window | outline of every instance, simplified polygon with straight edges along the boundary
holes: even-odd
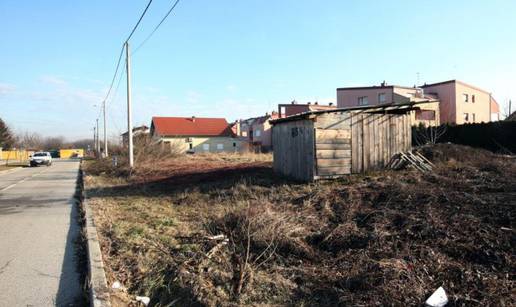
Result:
[[[241,132],[242,136],[247,137],[247,131],[243,131]]]
[[[475,117],[475,113],[472,113],[472,122],[474,123],[476,119]]]
[[[469,120],[469,114],[468,113],[464,113],[463,116],[464,122],[468,122]]]
[[[468,102],[469,100],[469,95],[467,94],[463,94],[463,100],[464,102]]]
[[[217,150],[223,150],[224,149],[224,145],[222,144],[217,144]]]
[[[203,150],[205,151],[209,151],[210,147],[210,145],[208,144],[203,144]]]
[[[475,95],[472,95],[471,99],[472,103],[475,103]]]
[[[262,136],[261,135],[261,132],[258,128],[255,132],[255,136],[258,137]]]
[[[189,145],[189,149],[192,150],[193,149],[193,145],[191,142]]]
[[[361,96],[363,97],[359,97],[358,100],[358,105],[361,106],[370,104],[368,102],[368,97],[366,96]]]
[[[385,93],[382,93],[378,94],[378,102],[381,103],[385,103],[386,101],[386,95]]]
[[[236,147],[236,142],[233,142],[233,147]]]

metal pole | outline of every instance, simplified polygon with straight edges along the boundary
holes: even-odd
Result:
[[[94,131],[93,136],[94,137],[93,140],[94,144],[93,145],[93,150],[95,154],[97,150],[96,134],[96,128],[94,125],[93,129],[93,133]]]
[[[106,113],[106,101],[104,101],[103,104],[103,113],[104,129],[103,134],[104,132],[104,157],[108,157],[108,147],[107,134],[107,130]]]
[[[96,153],[97,157],[100,157],[100,150],[101,152],[100,148],[99,133],[99,126],[98,121],[99,121],[97,117],[96,122],[96,147],[97,151]]]
[[[127,113],[128,135],[128,150],[129,166],[131,169],[134,165],[133,150],[133,139],[132,122],[131,99],[131,84],[130,61],[130,55],[129,46],[128,42],[125,43],[126,55],[126,65],[127,87]]]

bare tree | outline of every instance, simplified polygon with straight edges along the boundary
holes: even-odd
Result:
[[[70,143],[68,145],[73,148],[79,148],[83,149],[92,148],[94,147],[94,140],[92,139],[80,139],[82,140],[77,140]]]
[[[17,143],[19,148],[28,149],[39,149],[41,148],[43,143],[43,139],[41,135],[37,134],[39,133],[25,131],[25,132],[20,135],[18,135],[18,138]]]
[[[63,148],[64,142],[64,137],[60,136],[56,137],[49,137],[45,138],[42,145],[43,149],[48,150],[59,150],[57,149]]]
[[[421,124],[414,129],[414,139],[417,145],[435,144],[443,137],[447,130],[447,126],[445,125],[435,126],[431,126],[427,127]]]

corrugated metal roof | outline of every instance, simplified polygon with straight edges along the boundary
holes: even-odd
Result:
[[[225,118],[208,118],[186,117],[152,117],[152,125],[156,134],[164,136],[234,136],[230,127]]]

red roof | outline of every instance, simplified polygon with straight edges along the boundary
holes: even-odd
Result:
[[[164,136],[233,136],[230,126],[224,118],[208,118],[186,117],[152,117],[152,128],[154,129],[154,133]]]

